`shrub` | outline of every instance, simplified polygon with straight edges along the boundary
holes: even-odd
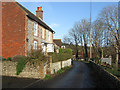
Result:
[[[27,62],[26,58],[27,59],[26,57],[20,57],[17,64],[16,69],[16,74],[19,75],[21,73],[25,66]]]
[[[12,60],[11,57],[8,57],[7,59],[8,61]]]
[[[15,55],[17,56],[13,56],[12,59],[13,62],[18,62],[20,58],[26,58],[26,56],[20,55]]]
[[[59,61],[61,61],[66,60],[72,58],[72,49],[59,49],[59,53],[52,53],[48,54],[51,55],[53,60],[53,63]]]
[[[63,68],[66,70],[69,70],[70,68],[71,67],[67,66]]]
[[[6,61],[7,59],[6,58],[2,58],[2,61]]]
[[[46,80],[51,79],[51,76],[47,74],[44,79]]]
[[[44,55],[44,54],[41,49],[37,50],[30,50],[32,51],[28,53],[28,57],[30,61],[30,62],[34,63],[38,63],[39,64],[41,62],[46,62],[48,59],[48,57]]]
[[[56,72],[59,74],[60,74],[66,71],[62,69],[61,69]]]

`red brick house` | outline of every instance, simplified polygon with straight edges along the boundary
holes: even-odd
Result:
[[[27,53],[32,49],[30,48],[38,49],[38,45],[39,46],[41,45],[45,52],[47,51],[47,47],[48,45],[50,49],[51,47],[51,50],[48,50],[52,52],[54,50],[53,41],[53,35],[54,31],[46,24],[43,21],[43,14],[42,7],[37,7],[36,14],[36,16],[33,14],[28,10],[17,2],[2,2],[2,56],[5,58],[12,57],[16,55],[25,55],[26,57]]]

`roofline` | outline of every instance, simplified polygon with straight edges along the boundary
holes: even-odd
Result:
[[[42,23],[46,25],[46,27],[45,26],[43,26],[45,28],[52,32],[52,33],[55,34],[55,31],[51,29],[45,22],[42,21],[41,19],[40,19],[35,15],[32,13],[30,11],[23,6],[20,3],[16,2],[17,5],[25,12],[26,16],[28,16],[30,18],[28,15],[29,15],[25,10],[21,8],[21,7],[25,8],[27,11],[30,12],[32,15],[34,15],[36,18],[39,19]],[[31,18],[31,19],[39,23],[40,26],[41,25],[42,26],[39,22]],[[19,5],[18,4],[19,4]],[[19,6],[20,5],[20,6]],[[21,6],[21,7],[20,6]]]

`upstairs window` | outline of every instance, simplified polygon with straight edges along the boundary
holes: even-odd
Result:
[[[48,41],[50,41],[50,31],[48,31]]]
[[[44,34],[45,30],[43,28],[42,30],[42,37],[44,40],[44,36],[45,32]]]
[[[37,22],[34,22],[34,36],[38,36],[38,26]]]

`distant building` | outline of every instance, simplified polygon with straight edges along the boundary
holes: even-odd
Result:
[[[61,44],[61,39],[53,39],[54,44],[55,48],[55,52],[59,53],[59,48],[61,48],[62,42]]]
[[[24,55],[26,56],[31,49],[39,49],[41,45],[41,47],[45,53],[50,52],[54,52],[53,35],[55,32],[44,22],[43,21],[43,12],[42,7],[37,7],[36,14],[36,16],[24,7],[17,2],[2,2],[2,56],[6,58],[8,57],[12,57],[16,55]]]

